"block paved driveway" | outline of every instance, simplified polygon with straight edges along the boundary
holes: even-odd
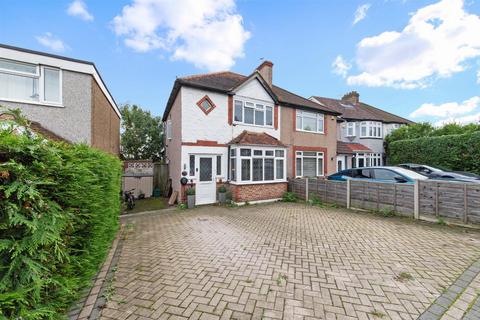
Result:
[[[203,207],[192,210],[152,214],[134,218],[126,222],[126,230],[113,284],[115,293],[102,311],[101,319],[375,319],[416,319],[469,265],[480,257],[480,236],[476,232],[415,222],[406,219],[388,218],[338,209],[325,209],[298,204],[277,203],[239,208]]]

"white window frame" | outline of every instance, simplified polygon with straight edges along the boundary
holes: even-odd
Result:
[[[13,63],[27,65],[36,67],[36,73],[31,73],[0,68],[0,73],[8,74],[18,76],[32,78],[37,80],[37,84],[36,93],[38,99],[34,100],[27,100],[17,99],[5,97],[0,97],[0,100],[22,103],[29,104],[33,104],[62,107],[63,105],[63,73],[61,68],[47,66],[41,65],[37,65],[30,63],[8,59],[2,59],[0,60],[8,61]],[[59,70],[59,101],[49,101],[45,100],[45,91],[44,93],[45,85],[45,69],[55,70]]]
[[[235,156],[232,156],[232,153],[229,154],[229,179],[232,184],[263,184],[283,182],[287,181],[286,175],[287,155],[287,150],[283,148],[268,147],[248,146],[237,145],[232,147],[231,150],[235,150]],[[262,172],[262,180],[254,181],[253,178],[253,159],[263,159],[262,163],[263,167]],[[273,180],[265,180],[265,159],[273,159]],[[242,180],[242,160],[250,160],[250,169],[249,180]],[[235,160],[235,180],[232,179],[231,168],[231,161]],[[241,156],[241,149],[250,149],[250,156]],[[282,170],[283,179],[277,179],[277,170]],[[283,168],[277,168],[277,160],[283,160]],[[278,155],[276,151],[283,151],[283,156]],[[271,152],[273,155],[267,155],[267,152]],[[255,155],[255,151],[257,151],[257,155]]]
[[[362,121],[360,125],[360,138],[383,138],[383,126],[382,122],[376,121]],[[363,128],[365,128],[365,134],[361,133]]]
[[[345,136],[348,137],[355,137],[356,135],[356,131],[355,133],[356,127],[356,123],[354,122],[348,122],[346,123],[346,127]],[[352,133],[350,134],[349,132],[351,129]]]
[[[355,168],[359,168],[359,160],[363,159],[365,165],[361,167],[375,167],[382,166],[383,164],[383,157],[382,153],[356,153],[355,156]]]
[[[248,126],[262,127],[273,128],[274,126],[274,107],[270,103],[263,101],[251,99],[235,98],[233,105],[233,123]],[[248,106],[248,107],[253,109],[253,123],[245,123],[245,108],[247,103],[252,105]],[[242,120],[240,121],[235,120],[235,105],[236,101],[242,103]],[[263,113],[263,125],[259,125],[255,124],[256,120],[256,111],[260,111],[260,109]],[[272,125],[267,125],[267,108],[270,108],[272,117],[271,121]]]
[[[296,110],[296,114],[295,116],[296,126],[295,130],[297,131],[304,132],[320,134],[324,134],[325,132],[325,118],[323,113],[304,111],[300,110]],[[303,129],[303,120],[305,117],[312,118],[310,119],[315,118],[317,129],[316,131]],[[323,130],[319,131],[319,125],[320,121],[322,124],[322,129]],[[299,124],[298,117],[302,118]]]
[[[314,156],[304,156],[304,151],[297,151],[296,150],[295,159],[295,176],[296,178],[300,178],[304,177],[303,172],[303,159],[306,158],[315,158],[316,160],[316,166],[315,164],[316,172],[316,177],[323,177],[324,175],[325,161],[324,154],[323,152],[309,151],[305,151],[306,152],[314,152],[317,154]],[[300,174],[301,175],[297,175],[297,159],[301,159]],[[322,166],[320,174],[319,175],[318,164],[319,159],[322,159]]]

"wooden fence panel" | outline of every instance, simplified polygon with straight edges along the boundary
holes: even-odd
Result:
[[[467,190],[467,194],[468,216],[468,220],[473,223],[480,223],[480,184],[469,184]]]

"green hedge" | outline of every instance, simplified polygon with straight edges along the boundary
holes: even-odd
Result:
[[[13,134],[4,127],[0,132],[0,319],[61,319],[68,308],[77,298],[81,289],[90,283],[104,259],[118,228],[118,217],[120,210],[120,183],[121,165],[117,158],[84,145],[71,145],[46,141],[40,137]]]
[[[389,146],[389,151],[388,158],[390,164],[411,163],[427,164],[433,166],[441,166],[452,170],[461,171],[468,171],[480,174],[480,132],[457,135],[450,135],[435,137],[429,137],[392,142]]]

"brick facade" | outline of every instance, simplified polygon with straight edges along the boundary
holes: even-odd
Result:
[[[281,198],[287,190],[288,182],[281,182],[279,183],[257,184],[242,185],[238,185],[230,184],[230,190],[232,194],[233,201],[238,202],[253,201],[274,199]]]

